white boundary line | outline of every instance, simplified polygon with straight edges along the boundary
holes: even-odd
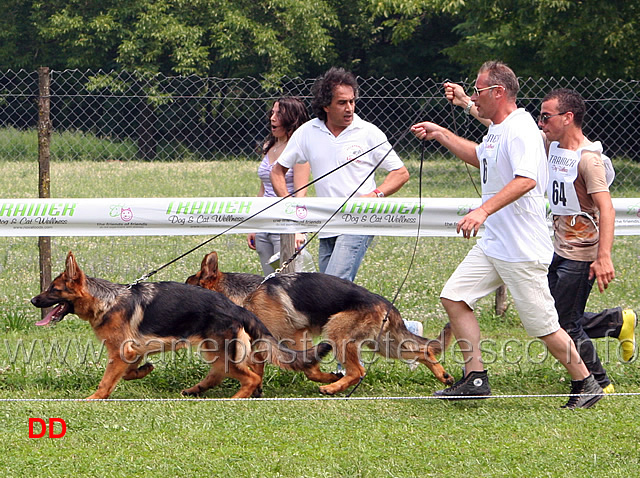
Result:
[[[386,400],[390,401],[405,400],[437,400],[445,402],[451,401],[462,400],[479,399],[484,400],[488,399],[535,398],[557,398],[562,397],[567,398],[571,396],[570,394],[549,394],[527,395],[512,394],[510,395],[493,395],[485,397],[465,396],[457,396],[455,400],[447,399],[436,396],[409,396],[387,397],[309,397],[255,398],[188,398],[184,397],[178,398],[132,398],[100,399],[92,400],[82,399],[48,398],[0,398],[0,403],[5,402],[107,402],[213,402],[287,402],[298,401],[302,402],[307,401],[377,401]],[[617,397],[621,397],[640,396],[640,392],[604,394],[604,398]]]

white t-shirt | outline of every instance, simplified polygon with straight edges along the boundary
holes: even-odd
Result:
[[[380,161],[386,155],[380,166],[383,170],[392,171],[402,167],[403,163],[392,148],[383,132],[377,127],[354,114],[353,122],[336,137],[329,130],[324,122],[317,118],[308,121],[295,131],[277,162],[287,168],[292,168],[297,163],[310,163],[311,171],[314,179],[319,178],[357,156],[358,159],[314,183],[317,197],[347,197],[357,188],[356,197],[369,193],[377,187],[373,173],[365,182],[366,177]],[[362,154],[370,150],[367,154]]]
[[[526,110],[519,108],[499,124],[492,124],[482,142],[475,150],[480,163],[483,203],[492,197],[517,175],[536,180],[536,186],[522,197],[488,217],[484,225],[485,230],[478,244],[487,256],[509,262],[538,261],[549,265],[553,254],[553,248],[546,219],[546,202],[544,196],[548,180],[547,160],[542,136],[534,120]]]

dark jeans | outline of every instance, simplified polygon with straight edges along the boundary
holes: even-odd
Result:
[[[550,289],[555,301],[561,327],[565,329],[574,342],[579,353],[587,368],[602,387],[607,386],[610,382],[600,361],[593,343],[583,328],[583,314],[594,280],[588,280],[590,262],[568,260],[554,253],[548,276]]]
[[[622,307],[612,308],[606,309],[598,313],[584,312],[583,321],[583,328],[590,338],[600,338],[607,337],[618,338],[623,324],[622,311]]]

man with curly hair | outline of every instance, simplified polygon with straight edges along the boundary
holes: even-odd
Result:
[[[285,183],[285,173],[297,163],[309,163],[314,179],[329,174],[315,183],[316,196],[321,197],[346,197],[354,191],[356,197],[386,197],[396,192],[409,180],[409,173],[381,130],[374,125],[360,118],[355,112],[355,105],[358,94],[358,84],[353,74],[341,68],[332,67],[312,85],[312,109],[315,117],[295,131],[282,154],[272,169],[271,178],[274,190],[278,196],[288,195]],[[319,247],[319,271],[353,281],[373,237],[368,235],[321,233]],[[380,167],[389,172],[381,184],[376,186],[374,175],[367,177],[381,160]]]

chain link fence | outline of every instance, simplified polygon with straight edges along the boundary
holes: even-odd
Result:
[[[64,70],[50,72],[51,88],[51,117],[54,132],[51,142],[51,161],[94,160],[149,161],[216,160],[245,158],[256,159],[258,149],[268,131],[267,113],[274,99],[284,94],[303,97],[309,106],[312,78],[283,78],[280,91],[265,90],[257,78],[234,78],[170,77],[159,75],[147,78],[126,72]],[[640,140],[636,134],[640,126],[640,84],[636,81],[619,81],[596,79],[556,78],[544,79],[522,78],[518,104],[537,116],[541,98],[551,89],[561,87],[574,88],[584,96],[588,104],[585,131],[590,138],[601,140],[617,171],[617,178],[612,188],[614,195],[635,197],[640,187]],[[465,137],[480,141],[485,127],[450,106],[443,97],[442,82],[429,78],[358,78],[361,89],[356,111],[365,119],[379,126],[387,135],[401,157],[414,160],[420,156],[420,144],[408,131],[411,124],[426,119],[446,126]],[[38,72],[20,71],[0,71],[0,160],[37,159],[38,91]],[[456,195],[455,182],[449,177],[432,176],[426,180],[445,188],[450,183],[452,196]],[[431,142],[427,147],[428,159],[446,153],[439,145]],[[460,79],[460,83],[471,86],[471,79]],[[19,140],[27,135],[34,141]]]

